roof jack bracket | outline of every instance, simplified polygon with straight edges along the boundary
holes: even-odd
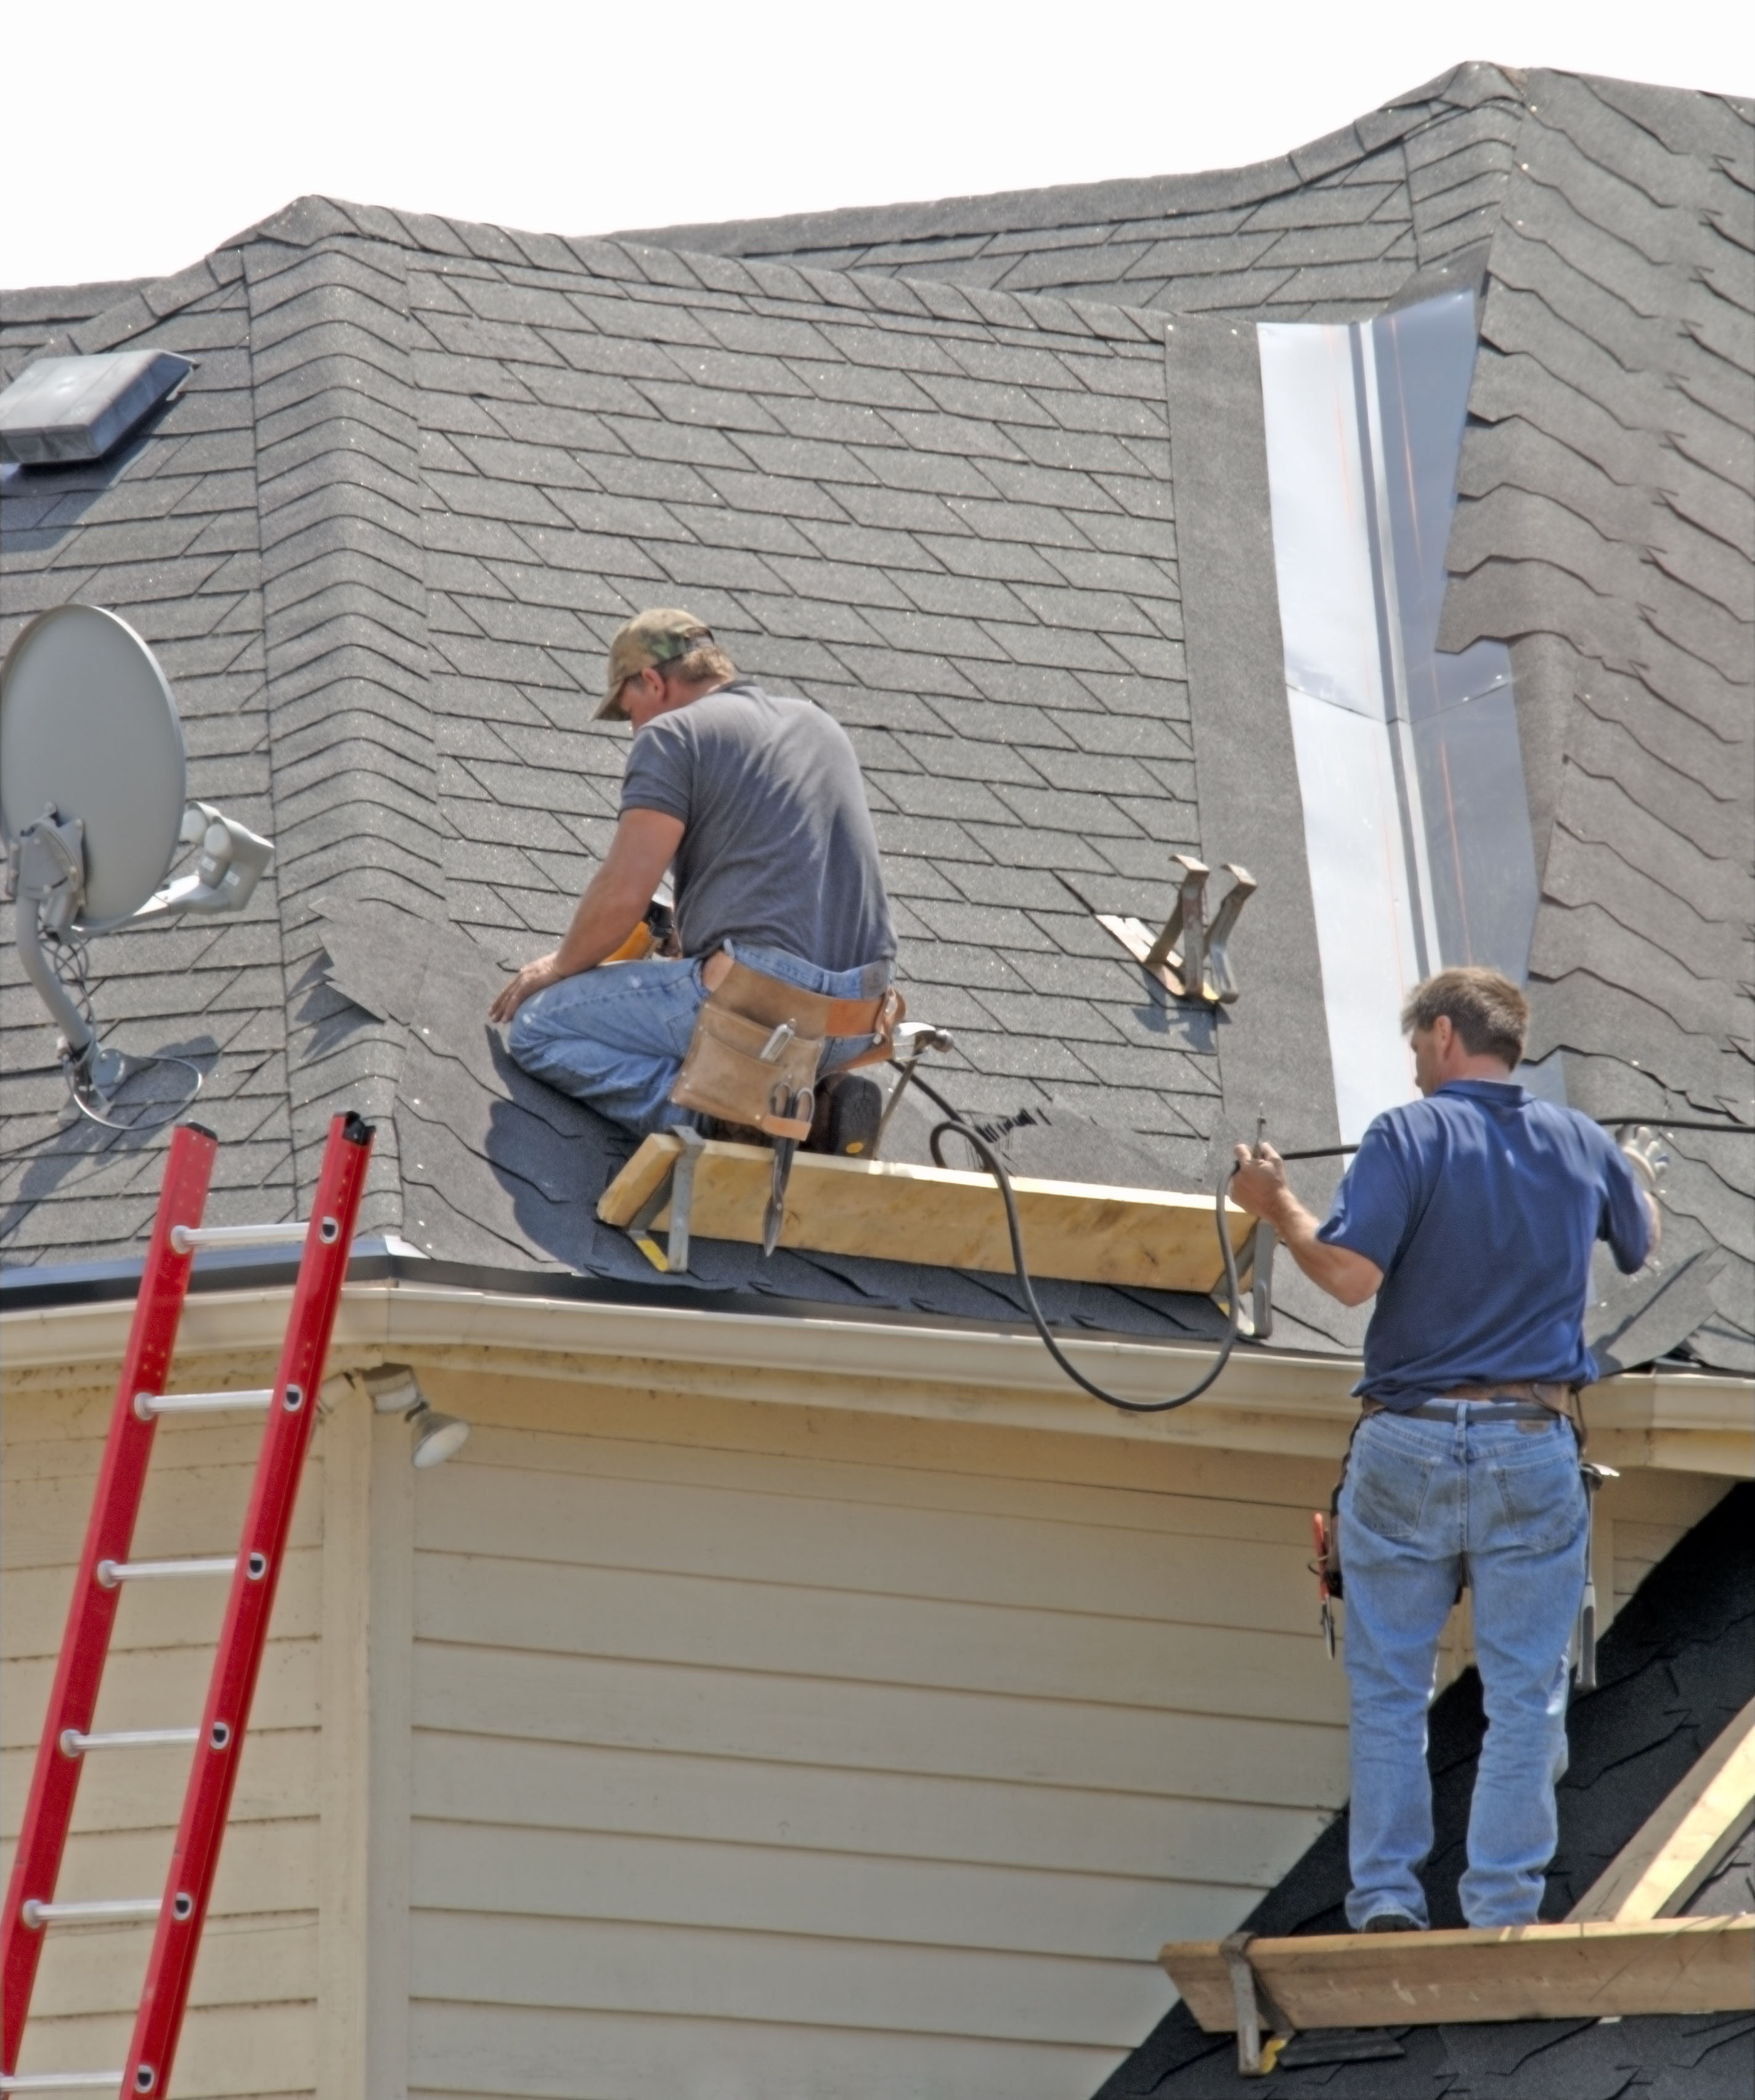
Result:
[[[665,1133],[677,1139],[682,1147],[670,1170],[626,1229],[629,1237],[650,1262],[664,1274],[688,1273],[693,1190],[696,1167],[707,1140],[693,1125],[681,1124]],[[670,1211],[667,1243],[662,1249],[652,1236],[650,1227],[668,1202]]]
[[[1270,1339],[1272,1331],[1272,1264],[1277,1237],[1273,1226],[1264,1218],[1258,1220],[1246,1241],[1240,1268],[1240,1286],[1246,1279],[1251,1289],[1251,1335],[1258,1342]]]
[[[1228,1935],[1219,1948],[1231,1981],[1237,2024],[1237,2068],[1240,2076],[1264,2076],[1269,2074],[1294,2031],[1277,2008],[1249,1961],[1246,1951],[1255,1935],[1244,1930]],[[1270,2032],[1263,2033],[1264,2023],[1271,2023]]]
[[[1272,1262],[1277,1238],[1273,1228],[1263,1219],[1257,1223],[1237,1251],[1236,1264],[1238,1291],[1250,1289],[1251,1321],[1245,1333],[1251,1340],[1267,1341],[1272,1333]],[[1210,1295],[1228,1314],[1226,1277],[1222,1274],[1214,1283]]]
[[[1166,924],[1155,938],[1140,919],[1118,915],[1096,914],[1098,920],[1174,998],[1212,1008],[1236,1002],[1241,990],[1228,961],[1228,943],[1245,903],[1258,886],[1253,876],[1240,863],[1224,864],[1233,881],[1209,924],[1206,912],[1206,888],[1211,870],[1190,854],[1174,856],[1182,871],[1177,900]]]
[[[1585,1581],[1573,1639],[1575,1683],[1579,1692],[1597,1689],[1597,1639],[1598,1608],[1594,1576],[1594,1533],[1595,1497],[1605,1480],[1620,1478],[1619,1470],[1588,1461],[1581,1462],[1580,1469],[1585,1491],[1587,1507]]]

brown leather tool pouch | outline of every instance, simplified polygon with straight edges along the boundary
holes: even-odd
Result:
[[[692,1039],[670,1098],[678,1106],[800,1142],[809,1133],[814,1090],[832,1002],[736,962],[699,1012]]]

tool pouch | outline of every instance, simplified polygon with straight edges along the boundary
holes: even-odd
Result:
[[[780,1138],[801,1141],[809,1134],[812,1099],[832,1001],[735,962],[699,1010],[690,1044],[669,1098],[680,1106]]]
[[[1310,1564],[1311,1572],[1317,1576],[1322,1590],[1328,1597],[1340,1600],[1344,1599],[1341,1546],[1341,1524],[1338,1506],[1341,1483],[1338,1480],[1333,1493],[1326,1521],[1321,1527],[1316,1556]]]

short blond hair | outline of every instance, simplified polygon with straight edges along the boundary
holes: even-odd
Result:
[[[1404,1032],[1429,1031],[1440,1017],[1449,1018],[1470,1056],[1493,1056],[1514,1069],[1522,1060],[1528,1034],[1530,1008],[1523,992],[1501,973],[1484,967],[1466,966],[1440,970],[1415,987],[1403,1006],[1401,1024]]]
[[[667,680],[673,677],[687,685],[728,682],[737,677],[735,668],[727,654],[709,638],[693,644],[682,656],[655,666]]]

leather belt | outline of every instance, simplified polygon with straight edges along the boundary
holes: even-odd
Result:
[[[1494,1383],[1471,1383],[1435,1396],[1442,1400],[1479,1404],[1504,1399],[1532,1401],[1557,1413],[1566,1413],[1574,1389],[1559,1381],[1507,1381]]]
[[[892,988],[875,999],[835,999],[828,1001],[825,1034],[830,1038],[870,1037],[886,1034],[903,1010],[901,993]]]
[[[1418,1418],[1453,1421],[1484,1417],[1494,1421],[1532,1422],[1557,1422],[1563,1418],[1559,1411],[1536,1401],[1512,1397],[1470,1401],[1449,1396],[1424,1402],[1399,1412]]]

